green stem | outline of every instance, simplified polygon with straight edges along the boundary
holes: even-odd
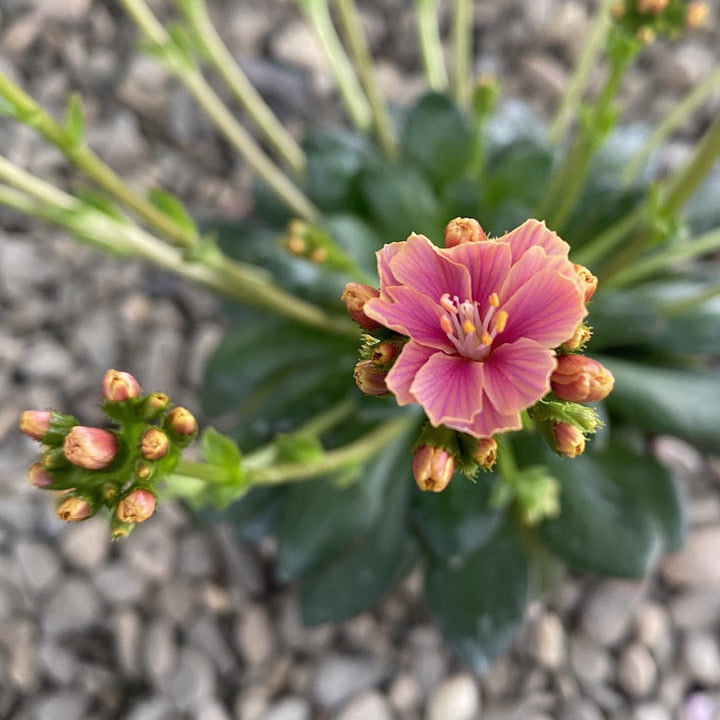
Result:
[[[448,84],[448,78],[439,31],[437,15],[439,0],[417,0],[417,16],[419,43],[425,71],[430,88],[437,92],[443,92],[447,90]]]
[[[502,476],[502,481],[511,486],[514,479],[518,472],[517,464],[512,446],[506,434],[497,438],[499,447],[497,455],[497,472]]]
[[[645,207],[640,205],[628,213],[600,234],[596,236],[584,246],[572,252],[572,261],[592,268],[594,264],[610,254],[628,234],[641,225],[645,215]]]
[[[455,99],[458,105],[465,107],[469,105],[472,85],[472,67],[473,9],[473,3],[469,0],[454,0],[454,8],[452,29],[453,51],[453,87]]]
[[[356,128],[364,132],[368,131],[372,124],[372,113],[370,105],[361,88],[352,65],[338,37],[329,12],[327,0],[297,0],[314,30],[323,48],[337,83],[339,91],[351,121]]]
[[[561,141],[572,120],[576,115],[581,103],[583,93],[586,87],[591,74],[595,72],[607,35],[611,20],[609,11],[615,0],[603,0],[602,5],[598,8],[593,26],[589,36],[585,42],[582,54],[576,66],[549,131],[549,136],[552,143],[556,144]]]
[[[132,211],[156,231],[178,246],[188,248],[194,246],[199,239],[196,233],[179,225],[132,189],[92,151],[84,143],[80,142],[50,116],[45,110],[0,71],[0,95],[10,103],[17,114],[19,120],[35,128],[46,140],[54,145],[79,169],[110,194],[113,198]]]
[[[227,472],[225,468],[202,462],[192,461],[181,458],[173,474],[200,480],[207,484],[211,484],[224,483],[227,479]]]
[[[636,178],[652,154],[661,147],[674,130],[680,126],[720,85],[720,68],[717,68],[688,94],[681,102],[677,104],[657,126],[646,140],[643,146],[628,162],[622,170],[623,181],[627,184]]]
[[[210,19],[205,1],[188,2],[183,0],[175,0],[184,14],[212,67],[221,77],[240,104],[247,112],[271,144],[291,169],[299,176],[304,174],[306,161],[304,152],[291,134],[287,131],[244,73],[222,40]]]
[[[120,0],[126,12],[150,41],[164,62],[165,67],[182,82],[227,140],[291,210],[307,220],[314,220],[320,213],[299,189],[263,151],[254,139],[239,123],[205,79],[199,68],[183,55],[143,0]]]
[[[398,152],[397,143],[388,111],[377,82],[375,68],[370,50],[354,0],[336,0],[339,19],[343,26],[345,38],[353,58],[355,67],[360,81],[369,101],[378,141],[386,157],[393,159],[397,157]]]
[[[703,291],[692,297],[677,301],[669,302],[661,306],[660,312],[663,317],[671,317],[684,315],[696,309],[709,300],[713,299],[720,296],[720,284],[716,284],[704,289]]]
[[[386,422],[359,439],[338,449],[327,451],[321,459],[309,462],[280,464],[263,468],[248,469],[247,479],[251,486],[268,485],[275,485],[289,482],[313,479],[351,466],[363,462],[371,457],[391,441],[408,430],[416,421],[414,416],[406,415]]]
[[[25,213],[43,219],[68,230],[79,239],[105,251],[146,260],[240,302],[269,311],[308,326],[349,337],[357,337],[357,329],[350,321],[330,315],[317,306],[302,300],[274,285],[269,275],[249,265],[231,260],[217,250],[191,258],[129,222],[110,216],[37,178],[0,156],[0,179],[20,190],[20,194],[5,191],[0,197],[0,201]]]
[[[620,270],[610,277],[606,283],[614,287],[618,287],[630,285],[651,276],[656,273],[676,266],[679,262],[706,254],[720,249],[720,229],[716,229],[681,244],[656,253],[645,259],[634,263]]]

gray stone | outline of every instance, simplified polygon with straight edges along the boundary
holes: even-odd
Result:
[[[95,584],[101,594],[110,604],[119,605],[138,602],[142,599],[146,586],[146,579],[122,562],[118,561],[109,564],[102,568],[94,577]]]
[[[15,545],[15,554],[17,562],[22,572],[25,584],[33,593],[45,592],[52,588],[59,579],[61,567],[57,557],[45,543],[34,541],[20,540]]]
[[[167,688],[174,673],[178,660],[177,655],[178,651],[174,628],[170,622],[164,617],[157,617],[149,625],[143,637],[142,653],[144,661],[145,673],[154,686],[163,690]]]
[[[410,655],[409,659],[413,673],[417,678],[425,694],[429,694],[446,674],[447,666],[447,654],[438,628],[426,625],[413,628],[410,632],[407,641],[407,645]]]
[[[647,586],[643,582],[624,580],[605,580],[600,583],[587,599],[582,613],[581,622],[582,626],[593,639],[606,646],[615,646],[626,635],[636,607],[643,597]]]
[[[310,720],[311,716],[311,708],[308,702],[305,698],[297,696],[286,696],[271,705],[263,716],[261,720]]]
[[[666,557],[662,562],[661,569],[662,576],[665,581],[674,586],[704,586],[711,585],[715,586],[720,584],[720,525],[695,530],[689,537],[685,546],[680,552]]]
[[[212,662],[204,653],[191,647],[186,647],[181,651],[177,666],[169,684],[169,694],[178,710],[189,711],[195,710],[214,695],[216,690],[216,679]]]
[[[100,514],[83,522],[67,526],[60,538],[60,548],[65,559],[74,566],[89,571],[93,571],[100,567],[108,556],[110,545],[110,535],[106,518]]]
[[[693,680],[705,686],[712,687],[720,684],[720,648],[716,635],[710,632],[697,630],[689,632],[682,645],[682,657],[688,673]]]
[[[206,653],[213,661],[218,671],[222,674],[228,674],[237,668],[237,661],[213,616],[204,612],[189,629],[188,637],[191,642]]]
[[[673,720],[671,711],[661,703],[657,702],[649,702],[635,706],[633,713],[632,720]]]
[[[668,603],[674,625],[680,629],[694,629],[703,627],[714,622],[720,614],[720,594],[714,586],[690,588],[684,591],[673,594]]]
[[[565,632],[562,621],[558,615],[554,613],[547,612],[542,615],[535,625],[531,643],[531,651],[534,657],[545,667],[551,669],[558,669],[564,662],[566,657],[565,644]]]
[[[28,348],[24,366],[24,370],[29,376],[60,381],[72,372],[74,362],[71,354],[67,348],[53,338],[45,336],[39,336]]]
[[[44,693],[33,700],[32,707],[32,716],[33,720],[78,720],[82,720],[90,703],[91,697],[76,691],[68,690],[58,692]]]
[[[210,546],[208,534],[199,532],[193,532],[181,539],[179,550],[179,570],[182,575],[189,578],[205,577],[213,574],[216,568],[216,556]]]
[[[194,715],[195,720],[232,720],[230,715],[222,703],[222,702],[216,699],[210,699],[201,703]]]
[[[384,696],[377,692],[366,692],[356,697],[337,714],[337,720],[366,720],[371,717],[374,720],[393,720],[393,714]]]
[[[113,616],[112,623],[114,631],[117,659],[123,672],[130,676],[140,675],[140,640],[142,629],[142,620],[136,610],[128,608],[120,610]]]
[[[160,116],[165,113],[170,98],[170,81],[168,75],[157,62],[141,54],[133,57],[124,81],[117,91],[120,99],[136,111],[153,116]]]
[[[422,690],[418,681],[412,674],[405,672],[400,672],[393,680],[387,691],[389,701],[395,710],[401,713],[407,713],[414,712],[420,705],[423,699]]]
[[[591,685],[598,685],[608,680],[612,672],[612,662],[609,651],[583,632],[572,636],[570,640],[570,665],[575,674],[581,682]]]
[[[578,699],[567,704],[563,711],[559,716],[559,720],[604,720],[603,713],[599,710],[595,704],[587,700]]]
[[[638,643],[632,643],[623,649],[619,657],[617,673],[619,686],[634,699],[642,699],[649,695],[657,680],[657,667],[647,647]]]
[[[8,677],[13,686],[22,692],[28,692],[37,686],[39,682],[39,677],[36,659],[37,654],[36,639],[36,625],[26,618],[18,618],[9,626],[2,628],[2,633],[0,637],[7,648],[9,653],[7,672]]]
[[[57,590],[51,597],[42,618],[43,631],[51,635],[80,631],[91,626],[101,619],[102,604],[97,593],[88,580],[76,575],[71,575],[64,580]]]
[[[64,686],[68,685],[76,679],[80,670],[80,666],[76,657],[65,647],[52,639],[43,639],[38,648],[37,655],[46,676],[58,684]]]
[[[479,689],[475,678],[468,674],[458,674],[443,680],[432,693],[429,699],[425,716],[427,720],[445,720],[450,717],[456,720],[472,720],[479,715],[481,706]]]
[[[364,655],[351,656],[332,653],[320,661],[316,668],[313,683],[313,698],[318,705],[324,708],[335,708],[353,696],[373,687],[385,676],[387,669],[385,664],[370,656]]]
[[[236,645],[246,662],[252,665],[258,665],[264,663],[270,658],[275,646],[275,639],[270,618],[265,608],[260,605],[248,605],[240,615],[236,629]]]
[[[175,570],[177,556],[176,545],[172,534],[164,523],[155,521],[153,516],[153,521],[144,523],[137,527],[121,548],[126,561],[130,566],[147,578],[162,582],[169,582]]]
[[[127,716],[127,720],[174,720],[177,716],[170,699],[162,696],[159,696],[148,699],[141,700],[132,706]]]

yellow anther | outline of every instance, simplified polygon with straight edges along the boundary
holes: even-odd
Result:
[[[482,344],[486,346],[490,346],[492,343],[492,338],[490,334],[486,332],[484,332],[481,339]]]
[[[440,319],[440,326],[442,330],[446,333],[451,334],[453,331],[453,327],[451,321],[447,315],[443,315]]]
[[[504,311],[498,311],[495,321],[495,328],[498,333],[503,332],[506,326],[508,318],[508,312]]]
[[[491,306],[496,308],[499,307],[499,299],[498,294],[494,292],[489,296],[488,301]]]
[[[462,328],[466,334],[471,334],[476,332],[476,326],[469,320],[465,320],[462,324]]]

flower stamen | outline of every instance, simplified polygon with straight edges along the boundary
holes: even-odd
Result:
[[[488,307],[484,317],[480,318],[478,304],[468,298],[461,302],[456,295],[451,299],[449,293],[444,293],[441,297],[439,303],[447,313],[441,317],[439,323],[441,328],[461,356],[476,360],[482,360],[488,355],[491,346],[497,334],[503,332],[507,324],[508,314],[505,310],[498,310],[499,304],[499,298],[497,293],[493,293],[488,296]]]

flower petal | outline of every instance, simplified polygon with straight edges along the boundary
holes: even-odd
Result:
[[[389,263],[390,272],[398,282],[413,288],[437,302],[445,292],[452,296],[456,295],[462,300],[471,297],[470,274],[467,267],[454,262],[424,236],[420,235],[411,235],[406,242],[404,248],[393,257]],[[380,286],[382,291],[386,286]]]
[[[500,412],[490,403],[488,398],[484,398],[483,407],[481,412],[475,415],[471,424],[462,428],[450,424],[449,427],[468,433],[478,438],[489,437],[493,435],[504,431],[521,429],[522,425],[522,421],[520,413],[515,413],[505,414]]]
[[[503,302],[502,307],[508,314],[507,327],[495,340],[498,346],[526,337],[537,342],[546,347],[554,347],[559,345],[570,337],[587,313],[583,298],[575,281],[558,273],[554,270],[542,270],[531,277],[513,294]]]
[[[376,254],[380,287],[399,284],[397,280],[392,273],[390,267],[390,263],[393,257],[405,247],[405,242],[395,242],[384,245]]]
[[[507,244],[489,240],[475,243],[464,243],[445,251],[447,257],[469,269],[472,284],[470,297],[484,306],[491,293],[498,292],[502,286],[511,266],[511,249]],[[467,298],[459,297],[461,301]]]
[[[447,313],[436,301],[410,287],[402,286],[395,286],[385,292],[381,297],[368,300],[363,307],[365,314],[385,326],[399,333],[409,336],[421,344],[450,351],[453,347],[440,325],[440,318]]]
[[[411,403],[419,402],[410,391],[411,386],[419,370],[437,350],[433,348],[421,345],[411,340],[405,345],[385,379],[387,388],[394,394],[398,405],[402,406]]]
[[[529,219],[518,227],[497,239],[510,244],[514,263],[529,249],[535,247],[542,247],[547,255],[559,255],[567,258],[571,247],[555,233],[547,228],[544,221],[539,221],[535,219]]]
[[[433,426],[446,425],[454,421],[469,422],[475,414],[482,409],[483,383],[484,370],[483,363],[473,361],[459,356],[436,351],[418,371],[410,389],[417,402],[421,404]]]
[[[534,404],[550,390],[550,377],[557,364],[553,350],[542,346],[535,342],[526,338],[522,338],[514,342],[502,345],[495,349],[485,362],[484,390],[491,404],[502,414],[516,413]]]

